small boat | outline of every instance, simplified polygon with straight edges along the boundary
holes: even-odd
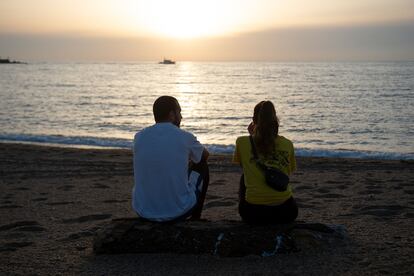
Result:
[[[164,57],[163,61],[159,62],[159,64],[175,64],[175,61],[169,59],[165,59]]]

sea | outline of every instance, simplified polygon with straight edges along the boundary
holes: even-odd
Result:
[[[0,64],[0,141],[53,144],[62,146],[131,148],[134,133],[153,124],[152,104],[160,95],[170,95],[176,97],[181,105],[183,118],[181,128],[192,133],[213,153],[233,153],[236,137],[247,134],[247,127],[251,121],[254,106],[263,99],[274,102],[280,123],[280,134],[293,141],[297,156],[406,160],[414,160],[414,62],[201,62],[178,62],[174,65],[165,65],[152,62],[102,63],[64,63],[37,62],[26,64]]]

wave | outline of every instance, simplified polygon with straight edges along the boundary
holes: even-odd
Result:
[[[126,139],[107,138],[97,137],[77,136],[79,137],[56,135],[41,135],[19,134],[5,134],[7,135],[0,134],[0,141],[26,142],[33,143],[43,143],[59,145],[78,146],[101,147],[129,148],[132,148],[132,140]]]
[[[367,159],[390,160],[414,160],[414,153],[402,153],[388,152],[366,151],[362,151],[339,149],[315,149],[303,148],[299,148],[295,150],[296,156],[307,157],[320,157],[343,158],[350,158]]]
[[[400,153],[386,152],[364,151],[343,150],[321,149],[297,148],[295,150],[295,155],[299,157],[319,157],[342,158],[350,158],[367,159],[390,160],[414,160],[414,153]],[[206,145],[209,150],[214,153],[234,153],[234,145]]]
[[[0,141],[7,142],[22,142],[31,143],[50,144],[58,146],[90,147],[113,148],[132,148],[133,144],[132,139],[110,138],[79,136],[45,135],[17,134],[0,134]],[[303,157],[319,157],[342,158],[374,159],[387,160],[414,160],[414,153],[383,152],[369,151],[362,151],[339,149],[322,149],[296,148],[295,150],[296,156]],[[219,154],[232,154],[235,148],[234,145],[212,144],[206,144],[207,149],[212,153]]]

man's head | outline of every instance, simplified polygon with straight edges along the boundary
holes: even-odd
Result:
[[[181,108],[176,98],[175,98],[171,96],[161,96],[154,102],[153,107],[153,112],[156,123],[165,122],[170,122],[179,127],[181,122],[182,117],[181,114]]]

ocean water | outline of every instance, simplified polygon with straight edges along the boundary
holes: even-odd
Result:
[[[298,156],[323,156],[391,159],[414,159],[414,62],[374,62],[311,63],[229,62],[221,63],[179,62],[175,65],[161,65],[154,62],[134,63],[39,63],[7,65],[0,65],[0,141],[18,141],[83,146],[131,147],[135,132],[153,123],[152,104],[157,97],[163,95],[174,95],[181,103],[183,119],[181,127],[195,134],[214,153],[232,153],[235,140],[239,135],[246,135],[255,104],[262,100],[271,100],[275,104],[281,125],[280,134],[292,140]]]

